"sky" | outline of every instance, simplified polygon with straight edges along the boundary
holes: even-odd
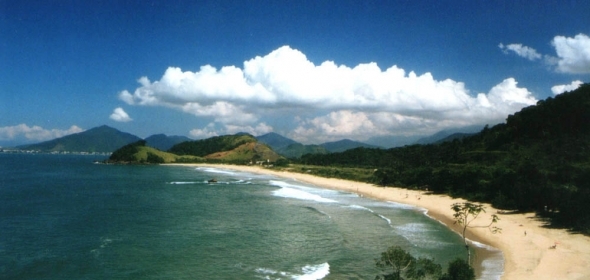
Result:
[[[399,139],[433,134],[442,130],[499,123],[522,108],[590,82],[590,1],[345,1],[67,1],[18,1],[0,0],[0,146],[40,142],[105,125],[143,137],[158,133],[187,136],[194,139],[245,132],[256,136],[275,132],[305,144],[316,144],[344,139],[373,142],[377,139]]]

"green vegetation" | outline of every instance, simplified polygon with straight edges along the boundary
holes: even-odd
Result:
[[[381,253],[381,258],[376,260],[376,265],[383,273],[374,279],[392,280],[415,279],[466,280],[471,280],[475,279],[475,274],[473,269],[468,263],[461,259],[457,259],[449,263],[447,272],[442,275],[442,268],[440,264],[435,263],[433,259],[425,258],[416,258],[398,246],[391,246],[386,251]]]
[[[305,145],[298,143],[294,143],[296,144],[291,144],[285,147],[280,148],[276,150],[279,154],[283,155],[289,158],[298,158],[305,154],[325,154],[330,153],[325,148],[319,145]]]
[[[132,162],[137,161],[136,153],[140,152],[139,151],[139,147],[145,147],[146,141],[142,140],[139,140],[139,141],[128,144],[120,148],[114,152],[113,152],[109,158],[109,161],[120,162]]]
[[[233,150],[234,149],[246,143],[257,142],[257,141],[252,135],[228,135],[224,136],[219,136],[201,140],[183,142],[175,145],[167,151],[179,155],[191,155],[203,157],[215,153]]]
[[[590,195],[590,129],[590,84],[585,84],[576,90],[543,100],[508,117],[505,123],[486,128],[474,135],[439,144],[417,145],[388,149],[357,148],[340,153],[305,155],[298,160],[300,164],[339,168],[361,168],[374,171],[372,176],[361,180],[385,186],[390,185],[411,188],[427,189],[435,193],[443,193],[456,197],[462,197],[472,201],[487,202],[498,208],[525,211],[536,211],[540,216],[549,218],[553,226],[559,226],[590,234],[590,213],[587,209]]]
[[[288,163],[265,144],[258,143],[256,139],[249,135],[231,135],[210,138],[204,140],[184,142],[173,147],[170,151],[179,151],[180,155],[170,152],[164,152],[154,148],[148,147],[145,140],[138,141],[124,146],[119,149],[112,154],[108,161],[122,163],[197,163],[201,162],[245,164],[259,162],[271,163],[278,162],[285,167]]]
[[[194,162],[205,161],[201,158],[192,156],[185,156],[181,157],[173,154],[161,151],[151,147],[146,146],[146,140],[141,140],[136,142],[126,145],[117,150],[109,157],[108,162],[127,163],[151,163],[155,164],[166,163],[171,163],[180,161],[189,162]]]

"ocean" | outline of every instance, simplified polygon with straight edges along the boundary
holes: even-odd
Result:
[[[378,272],[374,261],[390,246],[400,246],[415,256],[433,258],[444,266],[457,257],[466,257],[460,236],[425,215],[424,210],[401,204],[373,200],[350,193],[320,188],[290,179],[204,167],[140,165],[105,165],[92,163],[105,158],[97,156],[23,154],[0,154],[0,279],[374,279]],[[501,252],[492,250],[487,254],[481,279],[500,279],[503,261]],[[219,182],[210,184],[208,180],[213,178]]]

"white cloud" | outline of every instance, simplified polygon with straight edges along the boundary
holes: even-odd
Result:
[[[530,47],[524,46],[521,44],[511,44],[505,45],[501,43],[500,42],[499,47],[503,52],[507,54],[511,51],[520,56],[529,60],[533,61],[541,58],[543,56],[540,54],[534,49]]]
[[[402,114],[394,112],[373,112],[369,111],[363,112],[343,110],[334,112],[321,116],[299,121],[299,126],[288,136],[298,141],[309,142],[311,138],[317,143],[338,140],[344,138],[349,138],[357,140],[366,140],[373,136],[392,135],[432,134],[444,129],[471,125],[476,124],[495,123],[503,121],[508,115],[530,105],[536,104],[537,101],[527,89],[517,87],[517,83],[513,78],[509,78],[492,88],[488,94],[481,93],[476,97],[465,100],[465,107],[454,110],[442,111],[430,111],[426,110],[419,113],[407,114]]]
[[[590,73],[590,37],[584,34],[579,34],[574,37],[557,36],[553,39],[552,44],[555,48],[557,55],[557,71],[567,73],[581,74]]]
[[[572,91],[576,89],[581,85],[583,84],[583,82],[579,80],[575,80],[577,81],[571,81],[573,82],[568,85],[557,85],[552,87],[551,90],[555,96],[556,95],[569,91]]]
[[[132,121],[132,119],[121,107],[117,107],[119,108],[114,109],[113,113],[110,115],[110,119],[111,119],[118,122],[127,122]]]
[[[189,133],[190,136],[197,139],[203,139],[218,136],[221,134],[218,134],[214,123],[210,123],[205,127],[201,129],[192,129]]]
[[[554,38],[551,42],[551,44],[555,49],[557,56],[546,55],[542,55],[532,48],[518,44],[513,44],[505,45],[500,42],[499,47],[506,54],[511,51],[522,57],[526,58],[532,61],[537,60],[542,58],[545,63],[551,66],[556,66],[555,70],[562,73],[581,74],[590,73],[590,37],[584,34],[579,34],[574,37],[556,36]]]
[[[34,126],[30,127],[25,124],[18,124],[20,125],[12,126],[0,127],[0,140],[4,141],[11,140],[20,139],[24,138],[30,141],[44,141],[49,140],[84,131],[84,130],[77,126],[73,125],[67,130],[53,129],[46,129],[39,126]]]
[[[213,125],[191,131],[193,137],[209,136],[215,133],[238,131],[265,131],[259,124],[277,118],[293,120],[289,125],[303,142],[313,142],[317,139],[332,137],[359,139],[371,136],[401,133],[436,132],[437,128],[503,121],[507,115],[513,113],[523,107],[536,103],[536,99],[526,89],[517,87],[517,82],[512,78],[506,79],[487,93],[472,95],[463,83],[449,79],[438,81],[429,72],[419,75],[394,66],[383,70],[375,63],[360,64],[351,68],[328,60],[316,66],[300,51],[284,46],[264,56],[259,56],[244,62],[243,69],[232,66],[224,67],[218,70],[208,65],[201,67],[198,72],[184,71],[174,67],[168,68],[160,80],[152,82],[146,77],[139,79],[140,86],[132,92],[122,91],[118,96],[129,105],[164,106],[209,119]]]

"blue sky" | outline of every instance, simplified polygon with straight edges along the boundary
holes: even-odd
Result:
[[[347,138],[363,141],[376,137],[390,138],[432,134],[443,129],[501,122],[510,114],[564,90],[573,89],[581,82],[590,82],[590,1],[580,1],[116,1],[0,1],[0,146],[43,141],[105,124],[144,137],[157,133],[188,136],[195,139],[244,131],[257,135],[273,131],[304,143],[319,143]]]

